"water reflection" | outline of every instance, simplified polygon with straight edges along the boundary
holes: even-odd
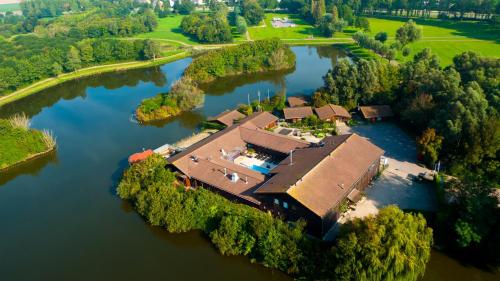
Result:
[[[24,162],[5,170],[0,171],[0,186],[5,184],[17,177],[21,175],[29,175],[34,176],[38,175],[41,170],[49,164],[58,164],[57,149],[52,151],[30,160],[31,161]]]
[[[167,76],[162,72],[161,67],[154,67],[145,69],[137,69],[112,73],[107,73],[95,76],[87,77],[66,82],[55,86],[30,96],[9,104],[2,106],[0,112],[0,118],[6,118],[16,113],[23,112],[30,117],[37,115],[45,108],[50,107],[61,100],[71,100],[79,97],[83,99],[87,98],[87,90],[90,86],[94,88],[103,87],[108,90],[118,89],[125,86],[134,87],[143,82],[152,82],[156,87],[161,87],[167,84]]]

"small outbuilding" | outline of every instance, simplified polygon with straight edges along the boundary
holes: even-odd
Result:
[[[246,117],[245,115],[236,110],[227,110],[214,117],[208,119],[208,121],[216,122],[226,126],[228,127],[233,125],[235,121],[242,119]]]
[[[336,121],[334,120],[345,121],[351,119],[351,116],[347,110],[343,107],[338,105],[328,104],[327,105],[317,108],[315,108],[315,111],[319,118],[320,119],[324,121]]]
[[[394,116],[394,114],[390,106],[388,105],[373,105],[369,106],[360,106],[359,109],[363,117],[364,118],[373,122],[382,120],[390,118]]]
[[[287,108],[283,109],[285,120],[289,122],[296,122],[313,115],[312,107],[308,106],[304,106],[302,107],[295,107]]]
[[[304,106],[308,104],[308,100],[307,97],[303,96],[290,96],[292,97],[288,97],[287,100],[289,107],[300,107]]]

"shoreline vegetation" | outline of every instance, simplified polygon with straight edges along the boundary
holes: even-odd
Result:
[[[18,90],[5,96],[0,96],[0,107],[7,104],[37,93],[41,91],[65,82],[85,77],[106,73],[141,68],[145,68],[159,65],[171,62],[185,58],[190,55],[190,51],[182,51],[182,52],[168,56],[145,61],[132,61],[119,63],[99,65],[81,69],[74,71],[74,72],[62,74],[58,76],[45,79]]]
[[[45,129],[41,131],[30,128],[30,119],[24,114],[17,114],[7,119],[0,119],[0,171],[7,169],[48,153],[52,151],[56,148],[56,139],[51,131],[45,130]]]
[[[197,86],[203,84],[208,84],[213,82],[220,78],[239,75],[287,70],[295,67],[295,55],[288,45],[286,45],[278,39],[270,39],[244,43],[237,46],[228,47],[220,49],[208,51],[195,58],[192,62],[186,69],[182,78],[175,82],[169,93],[161,93],[151,98],[143,100],[136,110],[135,116],[138,121],[144,124],[156,121],[164,120],[178,115],[184,111],[189,110],[203,103],[204,99],[204,92]]]
[[[145,99],[143,100],[136,110],[136,119],[140,122],[144,124],[151,122],[164,120],[177,115],[183,112],[194,108],[204,102],[204,93],[191,78],[183,77],[174,83],[168,93],[161,93],[151,98]]]
[[[252,263],[257,263],[266,267],[279,270],[301,280],[357,280],[359,276],[366,276],[365,280],[415,280],[424,275],[426,264],[429,260],[432,241],[432,231],[426,224],[425,218],[420,214],[405,213],[393,205],[382,209],[378,215],[352,221],[343,226],[335,243],[322,241],[304,233],[305,222],[301,220],[294,222],[286,222],[258,209],[231,201],[218,194],[202,188],[193,189],[187,188],[177,181],[174,173],[165,168],[166,162],[162,156],[154,154],[143,161],[133,165],[126,170],[117,188],[117,192],[120,198],[130,201],[138,213],[151,225],[162,227],[170,233],[183,233],[197,230],[202,231],[220,253],[227,256],[238,255],[248,257]],[[402,253],[397,255],[387,253]]]
[[[239,45],[210,51],[194,59],[192,63],[186,68],[184,75],[191,78],[198,83],[203,84],[212,82],[218,78],[249,74],[290,69],[294,67],[296,58],[292,50],[279,39],[268,39],[244,43]]]

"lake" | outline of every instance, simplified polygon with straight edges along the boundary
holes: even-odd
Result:
[[[127,202],[120,200],[115,193],[115,188],[127,163],[128,156],[145,148],[155,148],[167,143],[173,143],[198,131],[201,120],[256,98],[259,90],[262,98],[280,92],[285,92],[289,95],[309,94],[322,85],[322,77],[337,60],[346,56],[342,52],[331,47],[293,47],[297,57],[297,68],[287,73],[263,74],[227,79],[206,89],[206,98],[203,106],[162,123],[146,126],[139,125],[130,117],[142,99],[167,91],[172,83],[179,78],[191,59],[187,58],[158,67],[106,74],[65,83],[0,108],[0,117],[5,117],[17,112],[24,112],[32,117],[33,128],[49,128],[57,136],[58,146],[57,152],[10,170],[0,175],[0,220],[1,224],[0,255],[0,276],[1,281],[43,280],[292,280],[284,274],[252,263],[245,257],[222,257],[206,238],[197,232],[172,235],[161,229],[148,226]],[[424,280],[493,280],[496,276],[472,267],[466,267],[439,253],[434,252]]]

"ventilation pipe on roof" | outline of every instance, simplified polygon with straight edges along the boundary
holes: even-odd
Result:
[[[245,184],[248,184],[248,178],[249,177],[245,176]]]
[[[290,150],[290,161],[289,165],[293,165],[293,150]]]
[[[231,180],[234,184],[235,183],[238,181],[239,177],[237,173],[232,173]]]
[[[224,168],[224,176],[227,176],[227,170],[228,169]]]

